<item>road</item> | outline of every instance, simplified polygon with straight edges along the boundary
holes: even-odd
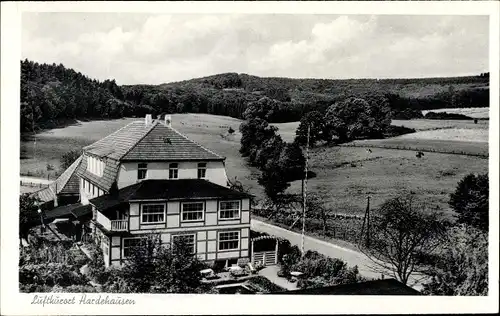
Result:
[[[305,235],[304,242],[304,250],[314,250],[327,256],[333,258],[338,258],[344,261],[351,267],[357,265],[360,273],[363,276],[370,279],[379,279],[383,275],[379,272],[375,272],[371,267],[373,266],[373,261],[362,253],[350,249],[344,248],[328,242],[311,237]],[[301,234],[273,225],[254,219],[251,219],[251,229],[257,231],[263,232],[289,240],[291,244],[301,247]],[[409,285],[418,290],[421,290],[422,286],[415,278],[410,278]],[[385,278],[392,278],[394,277],[388,272],[383,274]]]

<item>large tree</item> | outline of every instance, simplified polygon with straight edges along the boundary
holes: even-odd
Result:
[[[307,142],[307,138],[308,130],[309,128],[309,142],[310,146],[314,146],[318,141],[323,140],[328,140],[325,133],[325,115],[317,111],[312,111],[305,114],[301,119],[298,127],[296,131],[296,136],[295,141],[304,146]]]
[[[378,272],[392,275],[406,285],[414,272],[423,272],[418,262],[423,254],[431,254],[441,242],[444,233],[445,225],[438,213],[429,211],[422,205],[416,202],[412,196],[403,196],[388,200],[382,204],[376,217],[372,218],[373,223],[370,229],[369,245],[360,245],[360,249],[373,261],[373,269]]]
[[[243,114],[243,118],[247,120],[254,118],[258,118],[263,119],[267,121],[274,121],[274,119],[279,112],[281,104],[281,102],[274,99],[267,97],[263,97],[258,100],[253,102],[249,102]]]
[[[242,135],[240,142],[241,143],[240,152],[242,156],[247,157],[252,156],[254,159],[256,152],[265,141],[276,135],[278,129],[274,126],[270,126],[267,121],[259,118],[254,118],[242,122],[239,129]]]
[[[37,198],[26,193],[19,196],[19,209],[20,213],[19,222],[19,232],[20,238],[27,238],[28,236],[29,229],[36,224],[37,219],[38,221],[38,216],[37,212],[39,200]]]
[[[479,175],[471,174],[467,175],[459,182],[455,192],[451,194],[449,204],[458,213],[458,222],[471,225],[484,231],[488,231],[489,221],[489,182],[488,173]]]
[[[439,254],[435,269],[430,273],[432,277],[431,281],[425,284],[423,293],[433,295],[488,295],[488,236],[482,231],[466,225],[460,225],[450,230],[448,238],[443,245],[442,250]]]
[[[266,168],[266,164],[267,165],[278,160],[281,153],[285,147],[285,143],[282,139],[280,135],[273,135],[268,139],[263,142],[257,151],[256,149],[255,160],[252,162],[256,165],[261,168]]]
[[[283,171],[283,175],[287,181],[293,181],[299,179],[303,179],[304,175],[305,159],[303,152],[298,143],[295,142],[291,143],[287,143],[281,150],[278,159],[278,163]]]
[[[63,171],[67,169],[72,163],[78,159],[81,154],[81,151],[79,150],[72,150],[63,154],[60,160],[61,164],[61,168]]]
[[[340,142],[348,141],[359,138],[371,138],[382,137],[384,133],[391,123],[391,112],[387,102],[382,98],[371,98],[367,100],[361,98],[352,97],[336,103],[328,108],[325,118],[326,129],[329,134],[328,138],[336,136]]]

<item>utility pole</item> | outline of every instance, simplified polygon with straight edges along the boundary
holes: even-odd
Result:
[[[34,107],[33,103],[31,107],[32,111],[32,128],[34,140],[34,158],[36,161],[36,139],[35,122],[34,118],[35,114]]]
[[[369,247],[370,243],[370,198],[368,195],[367,200],[367,231],[366,246]]]
[[[306,152],[305,169],[303,185],[303,221],[302,229],[301,250],[302,256],[303,258],[305,254],[304,247],[305,224],[305,223],[307,204],[306,206],[307,200],[307,189],[308,169],[309,151],[310,129],[310,125],[308,125],[307,139],[306,148]]]

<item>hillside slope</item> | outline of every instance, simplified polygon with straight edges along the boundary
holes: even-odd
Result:
[[[355,79],[343,80],[321,79],[265,78],[245,74],[227,73],[184,81],[157,85],[136,85],[118,86],[114,80],[97,81],[62,65],[41,64],[26,60],[21,62],[21,130],[31,132],[40,128],[54,127],[68,120],[92,118],[118,118],[126,116],[142,116],[146,113],[157,115],[164,113],[205,113],[242,118],[245,110],[250,102],[256,102],[263,98],[269,98],[279,110],[273,122],[290,122],[300,120],[304,113],[314,110],[323,112],[333,103],[346,97],[379,94],[385,95],[394,114],[394,118],[408,118],[421,117],[421,110],[449,108],[460,108],[489,107],[489,73],[465,77],[411,79]]]

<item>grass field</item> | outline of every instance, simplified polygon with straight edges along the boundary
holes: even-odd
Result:
[[[371,195],[371,203],[375,208],[387,199],[405,193],[414,193],[418,199],[427,203],[431,209],[438,207],[449,213],[448,205],[449,195],[455,188],[458,182],[462,177],[471,172],[483,173],[488,171],[488,160],[469,156],[432,153],[425,153],[425,157],[417,158],[414,151],[374,148],[369,152],[366,148],[348,147],[313,148],[310,157],[310,169],[318,175],[309,181],[308,186],[309,190],[322,196],[327,205],[339,213],[363,213],[366,206],[366,197]],[[292,184],[290,191],[299,193],[302,185],[297,181]]]
[[[367,194],[372,197],[372,205],[377,206],[388,198],[407,192],[413,192],[421,199],[426,201],[433,207],[440,207],[446,211],[449,195],[463,176],[471,172],[488,172],[488,160],[470,156],[433,153],[427,153],[420,159],[416,157],[414,150],[402,150],[373,148],[370,154],[366,148],[352,147],[319,147],[311,150],[310,169],[318,175],[308,181],[309,190],[322,196],[328,206],[340,213],[361,213],[365,210]],[[227,174],[230,179],[237,178],[258,197],[263,197],[263,189],[257,184],[258,170],[248,166],[239,154],[240,142],[239,125],[241,121],[229,117],[199,114],[174,114],[172,118],[174,127],[193,140],[226,157]],[[37,136],[37,158],[33,158],[33,141],[23,141],[21,145],[21,173],[47,172],[45,168],[48,162],[59,167],[59,158],[63,153],[72,149],[79,149],[105,136],[136,119],[126,119],[86,122],[63,128],[50,130]],[[293,140],[297,123],[276,124],[284,139],[289,141]],[[486,144],[477,142],[451,142],[447,140],[434,140],[442,145],[455,146],[466,144]],[[411,145],[414,140],[422,144],[429,143],[429,140],[399,139],[402,144]],[[289,191],[299,193],[302,185],[298,181],[291,184]],[[236,131],[233,136],[227,133],[230,126]]]

